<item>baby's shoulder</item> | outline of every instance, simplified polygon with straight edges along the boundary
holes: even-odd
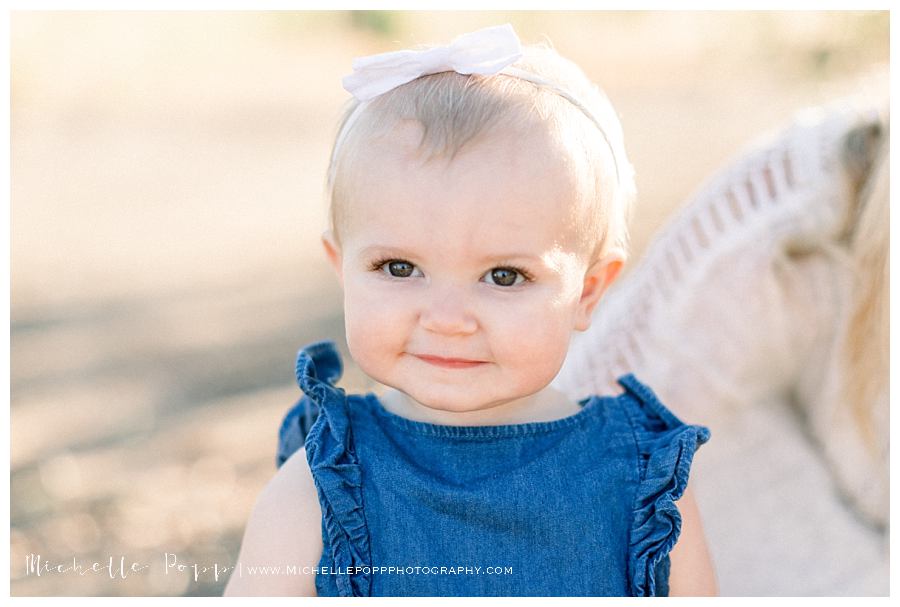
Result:
[[[321,520],[321,511],[316,488],[304,448],[300,448],[284,462],[261,492],[255,507],[269,521],[279,521],[282,533],[287,529],[287,535],[293,535],[293,530],[315,529],[318,538],[318,525]]]
[[[273,476],[267,488],[271,490],[274,498],[287,498],[288,503],[295,503],[299,500],[318,506],[317,492],[307,458],[305,449],[301,447],[288,458]],[[318,514],[314,519],[319,520]]]
[[[238,559],[243,567],[270,567],[288,563],[311,567],[317,566],[322,553],[321,522],[321,511],[313,478],[306,460],[305,450],[301,448],[285,461],[261,491],[248,520]],[[264,578],[253,576],[232,576],[225,595],[298,595],[315,596],[314,577],[305,575],[271,575]]]

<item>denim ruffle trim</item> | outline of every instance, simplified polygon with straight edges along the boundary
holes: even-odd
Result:
[[[304,394],[293,406],[284,417],[278,432],[278,442],[276,454],[276,466],[281,467],[290,456],[303,447],[308,433],[318,416],[319,406]]]
[[[351,568],[371,565],[368,527],[364,515],[360,465],[354,448],[347,401],[344,390],[333,386],[343,372],[343,365],[333,342],[321,341],[310,345],[298,352],[296,371],[298,384],[309,399],[309,403],[317,407],[318,414],[305,439],[306,456],[316,485],[323,513],[324,549],[331,552],[331,562],[336,571],[335,582],[340,596],[369,596],[371,592],[371,576],[362,572],[350,574]],[[295,417],[291,427],[300,430],[304,416],[302,408]]]
[[[698,447],[709,440],[710,432],[707,427],[685,424],[663,405],[651,390],[632,375],[626,375],[618,380],[631,398],[626,400],[639,454],[640,479],[635,498],[628,559],[631,596],[668,596],[669,554],[680,534],[682,519],[675,503],[683,494],[687,485],[693,456]]]

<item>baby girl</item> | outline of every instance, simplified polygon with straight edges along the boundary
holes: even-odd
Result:
[[[614,109],[578,67],[545,46],[523,47],[508,24],[463,35],[448,46],[383,54],[357,60],[344,85],[354,96],[336,135],[329,175],[331,227],[323,236],[324,249],[342,284],[347,345],[359,369],[386,388],[382,393],[350,394],[335,386],[343,366],[332,341],[317,342],[299,351],[296,376],[305,395],[286,417],[280,432],[279,470],[260,495],[247,526],[236,571],[226,594],[448,596],[713,594],[716,585],[697,510],[686,486],[694,451],[710,437],[708,429],[680,422],[633,374],[618,378],[623,392],[572,401],[549,385],[564,362],[572,332],[585,330],[602,295],[620,271],[627,252],[627,220],[635,183]],[[248,573],[251,566],[271,567],[266,575]]]

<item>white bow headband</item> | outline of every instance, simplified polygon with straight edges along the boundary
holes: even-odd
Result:
[[[600,122],[588,108],[573,94],[539,75],[512,66],[522,55],[521,44],[510,23],[486,28],[458,36],[447,46],[435,47],[424,50],[403,50],[355,58],[352,63],[353,73],[343,78],[343,87],[361,102],[345,122],[334,149],[336,153],[344,135],[368,101],[395,88],[425,75],[453,71],[463,75],[474,74],[488,75],[500,73],[531,82],[554,91],[580,109],[598,128],[611,151],[618,181],[620,180],[619,163],[615,149]]]

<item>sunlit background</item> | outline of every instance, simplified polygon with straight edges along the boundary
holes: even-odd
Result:
[[[297,347],[318,338],[343,339],[340,293],[319,249],[318,237],[326,222],[322,186],[334,126],[347,93],[339,85],[354,56],[444,41],[466,31],[510,21],[526,43],[546,37],[605,89],[620,113],[638,180],[639,198],[633,226],[633,260],[673,210],[711,173],[761,134],[784,124],[798,110],[853,91],[863,77],[888,62],[888,13],[514,13],[278,12],[180,13],[18,12],[11,17],[11,586],[13,595],[220,595],[228,576],[164,569],[164,554],[176,555],[178,564],[233,567],[247,516],[259,491],[273,474],[277,425],[297,396],[292,366]],[[59,563],[138,562],[151,567],[121,580],[104,575],[26,574],[25,559],[29,553]],[[350,390],[366,389],[366,380],[351,365],[343,383]]]

